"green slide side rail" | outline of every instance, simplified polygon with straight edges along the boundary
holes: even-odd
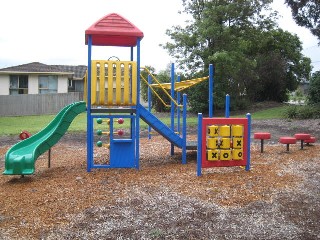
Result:
[[[42,130],[36,134],[22,141],[17,143],[10,148],[6,153],[5,158],[5,169],[3,173],[5,175],[29,175],[34,173],[35,167],[35,162],[39,156],[48,150],[54,145],[58,142],[68,129],[71,123],[77,115],[85,111],[86,111],[86,103],[83,101],[70,104],[63,108],[49,124]]]

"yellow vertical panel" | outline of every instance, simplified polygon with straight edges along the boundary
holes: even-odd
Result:
[[[92,60],[91,67],[91,101],[92,105],[135,105],[137,102],[137,66],[136,62],[130,61],[123,61],[125,62],[115,61]],[[107,93],[107,99],[105,103],[105,96]],[[99,69],[99,75],[97,74]],[[108,89],[106,94],[106,88]],[[106,71],[106,66],[108,70]],[[96,95],[99,93],[99,96]]]
[[[132,105],[136,105],[137,101],[137,67],[136,62],[132,62],[131,65],[132,63],[132,77],[131,75],[132,80],[131,84],[133,85],[131,85],[132,91]]]
[[[91,105],[95,105],[96,103],[96,99],[97,83],[97,61],[92,61],[91,64]]]
[[[99,90],[99,103],[100,105],[104,105],[105,91],[105,63],[106,62],[102,61],[100,63],[100,73]]]
[[[108,66],[108,75],[107,79],[108,85],[108,102],[107,100],[108,105],[112,105],[113,101],[113,62],[107,62]]]
[[[129,63],[125,62],[127,63],[123,63],[124,69],[124,103],[125,105],[129,105],[130,104],[129,99],[130,96],[129,95],[130,82],[129,81]]]
[[[121,105],[121,66],[120,62],[116,62],[116,105]]]

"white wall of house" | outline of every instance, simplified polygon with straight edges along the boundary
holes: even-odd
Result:
[[[9,75],[0,75],[0,95],[9,95],[9,89],[10,85],[9,87],[10,84]]]
[[[38,75],[29,75],[28,78],[28,94],[37,94],[39,93],[38,84]]]
[[[39,81],[38,79],[39,75],[29,75],[28,78],[28,94],[39,94]],[[10,87],[10,79],[9,75],[0,75],[0,95],[9,95],[10,93],[9,89]],[[57,93],[68,93],[68,76],[64,75],[60,75],[59,77],[58,75],[58,86]]]
[[[67,76],[58,76],[58,87],[57,92],[60,93],[68,93],[68,80]]]

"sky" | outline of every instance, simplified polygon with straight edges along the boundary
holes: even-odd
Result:
[[[131,22],[145,34],[141,42],[141,65],[155,66],[156,71],[163,70],[173,61],[167,53],[159,44],[163,44],[171,40],[166,36],[165,31],[175,25],[184,25],[187,17],[177,13],[182,9],[181,0],[160,1],[142,0],[59,0],[52,1],[35,0],[10,0],[1,3],[0,18],[0,68],[8,67],[33,62],[40,62],[46,64],[81,65],[87,65],[87,47],[85,43],[85,30],[98,20],[108,14],[117,13]],[[320,70],[320,49],[317,45],[317,39],[307,29],[297,26],[292,19],[290,9],[285,7],[282,0],[275,0],[274,7],[284,17],[279,20],[279,26],[283,29],[298,35],[303,43],[303,54],[312,59],[313,71]],[[130,48],[118,47],[100,47],[93,47],[92,59],[107,59],[112,56],[116,56],[122,60],[128,60],[130,56]]]

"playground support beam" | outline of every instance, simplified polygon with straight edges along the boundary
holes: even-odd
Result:
[[[133,61],[133,47],[130,47],[130,60]]]
[[[179,90],[177,93],[177,99],[176,97],[177,105],[177,131],[180,135],[180,108],[179,104],[180,106],[180,102],[181,94]],[[178,76],[177,77],[177,83],[180,82],[180,78],[181,79],[180,75]]]
[[[174,63],[172,63],[171,66],[171,129],[174,133],[174,113],[175,115],[174,103],[173,98],[174,100],[174,90],[175,92],[174,84],[175,86],[174,81],[175,76],[174,69]],[[175,144],[171,143],[171,156],[175,155],[174,154],[174,145]]]
[[[148,75],[148,85],[149,83],[148,90],[148,109],[150,113],[152,109],[152,95],[150,87],[149,87],[151,83],[152,79],[150,75]],[[148,125],[148,139],[151,139],[151,127],[152,126]]]
[[[202,113],[198,113],[198,128],[197,133],[198,131],[197,146],[197,176],[201,176],[202,171],[201,170],[201,166],[202,152],[201,147],[202,149],[202,120],[203,118]]]
[[[187,136],[187,94],[183,94],[183,123],[182,136],[183,140],[182,153],[182,164],[186,164],[187,163],[186,154]]]
[[[90,172],[91,170],[93,159],[93,152],[92,148],[93,148],[92,144],[93,140],[92,138],[93,124],[91,118],[91,62],[92,42],[92,37],[90,34],[88,37],[88,65],[87,84],[87,172]]]
[[[226,94],[226,100],[225,98],[226,103],[225,110],[225,117],[228,118],[230,117],[230,95],[228,94]]]
[[[247,147],[247,163],[245,167],[245,170],[248,171],[250,170],[251,161],[250,158],[251,158],[250,154],[251,148],[250,150],[251,143],[251,139],[250,135],[251,131],[251,114],[249,113],[247,113],[246,116],[248,120],[248,130]]]
[[[136,169],[139,169],[140,165],[139,167],[140,148],[140,112],[137,108],[136,115],[136,131],[135,138],[136,144],[135,159],[135,163]],[[137,101],[137,105],[140,105],[140,43],[141,39],[139,37],[137,40]]]
[[[210,64],[209,67],[209,117],[212,118],[213,116],[213,111],[214,105],[213,101],[214,101],[213,95],[214,83],[214,68],[213,64]]]

